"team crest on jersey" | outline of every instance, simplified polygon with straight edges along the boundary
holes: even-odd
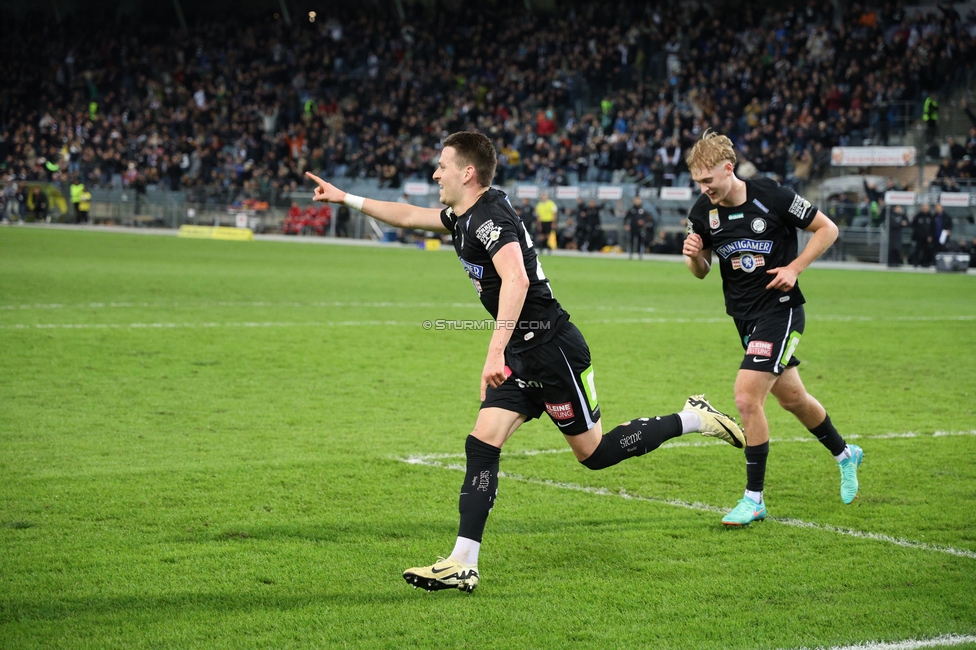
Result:
[[[746,253],[738,257],[732,258],[732,266],[735,271],[740,269],[748,273],[752,273],[757,267],[764,266],[765,264],[764,256],[760,254],[755,255]]]
[[[765,231],[767,226],[766,221],[762,218],[756,218],[751,221],[751,227],[754,233],[760,234]]]
[[[465,270],[472,279],[481,279],[483,276],[483,266],[470,263],[459,257],[459,260]]]
[[[494,224],[493,220],[489,219],[478,228],[476,232],[476,236],[487,249],[490,249],[499,239],[502,227]]]
[[[720,227],[720,219],[719,214],[717,209],[713,209],[709,211],[709,227],[712,229],[716,229]]]

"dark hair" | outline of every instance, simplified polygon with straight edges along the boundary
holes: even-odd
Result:
[[[475,169],[479,185],[483,187],[489,187],[495,174],[497,159],[496,151],[490,139],[485,135],[474,132],[456,132],[444,139],[443,146],[454,148],[457,154],[458,161],[462,167],[472,165]]]

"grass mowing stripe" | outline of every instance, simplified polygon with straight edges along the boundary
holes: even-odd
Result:
[[[894,642],[868,642],[851,646],[833,647],[825,650],[915,650],[922,648],[955,646],[967,643],[976,643],[976,636],[948,634],[929,639],[913,640]],[[807,648],[800,648],[796,650],[812,650]],[[822,647],[815,650],[824,650]]]
[[[845,435],[845,439],[860,439],[864,440],[883,439],[898,439],[928,437],[976,436],[976,429],[966,431],[937,431],[931,434],[911,432],[870,435],[851,434]],[[722,441],[713,440],[693,441],[672,441],[662,443],[661,448],[674,447],[674,448],[687,447],[723,446],[729,444]],[[546,454],[560,454],[572,452],[571,448],[559,448],[561,449],[520,450],[503,452],[503,456],[532,456]],[[464,458],[464,453],[439,453],[435,454],[423,454],[413,455],[404,460],[414,459],[425,460]],[[777,443],[798,443],[819,442],[815,437],[797,437],[795,438],[770,438],[770,442]]]
[[[625,490],[613,491],[603,487],[586,486],[573,483],[534,478],[500,471],[499,477],[519,482],[602,496],[613,496],[625,499],[673,506],[693,510],[725,514],[729,509],[696,502],[690,502],[678,499],[669,499],[633,494]],[[875,533],[788,518],[768,517],[764,520],[793,527],[816,530],[887,543],[907,548],[941,553],[976,560],[976,552],[943,545],[932,544]],[[408,464],[460,471],[465,471],[464,465],[452,463],[447,464],[414,456],[395,459]]]

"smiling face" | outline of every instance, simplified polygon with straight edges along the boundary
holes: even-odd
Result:
[[[475,175],[474,167],[470,165],[462,167],[458,159],[456,150],[449,146],[443,148],[438,162],[438,166],[433,175],[433,179],[439,186],[439,199],[441,203],[453,208],[462,201],[464,194],[464,184]]]
[[[699,188],[701,192],[707,196],[712,204],[716,205],[727,199],[732,190],[734,175],[734,169],[731,161],[724,161],[709,169],[695,168],[692,172],[692,178]]]

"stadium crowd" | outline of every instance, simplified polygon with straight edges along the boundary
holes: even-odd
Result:
[[[0,39],[0,172],[9,181],[49,180],[65,183],[79,179],[88,187],[157,187],[267,200],[304,185],[303,171],[316,170],[325,177],[376,178],[382,187],[398,187],[407,179],[429,179],[444,134],[473,128],[491,135],[501,155],[496,184],[517,180],[549,185],[594,181],[660,186],[690,183],[683,154],[707,126],[732,136],[746,166],[799,186],[829,165],[830,146],[888,141],[895,102],[913,102],[920,106],[976,60],[976,15],[961,16],[946,6],[910,17],[892,1],[882,5],[842,4],[842,14],[825,13],[821,2],[775,4],[709,4],[649,2],[638,10],[628,3],[582,3],[554,15],[528,13],[515,1],[508,11],[395,17],[359,14],[286,24],[282,21],[205,23],[185,31],[143,24],[65,31],[50,25],[6,31]],[[976,161],[975,136],[962,147]]]

